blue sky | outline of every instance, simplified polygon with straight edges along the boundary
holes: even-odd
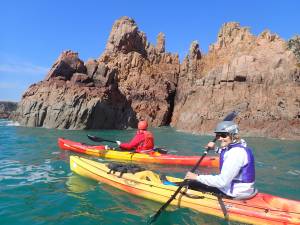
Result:
[[[62,51],[70,49],[79,53],[79,57],[85,61],[90,58],[98,58],[104,50],[113,22],[123,16],[129,16],[135,20],[140,30],[146,33],[149,42],[155,44],[157,35],[160,31],[166,34],[166,50],[173,53],[177,52],[181,59],[187,54],[191,42],[195,40],[199,42],[202,52],[207,53],[209,45],[216,41],[218,32],[223,23],[233,21],[238,22],[243,26],[249,27],[251,32],[257,35],[267,28],[286,40],[300,33],[300,1],[296,0],[277,1],[271,0],[264,0],[237,1],[229,0],[223,1],[219,0],[197,1],[188,0],[182,1],[155,0],[151,1],[135,0],[113,0],[107,1],[87,0],[83,1],[75,0],[2,0],[1,4],[0,25],[0,100],[20,101],[22,95],[29,86],[44,79],[45,75]]]

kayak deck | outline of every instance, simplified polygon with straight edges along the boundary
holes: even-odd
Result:
[[[110,169],[105,164],[86,159],[76,156],[70,156],[70,167],[72,171],[82,176],[86,177],[108,184],[131,194],[159,202],[164,203],[171,197],[173,193],[177,190],[178,186],[170,185],[165,185],[161,180],[158,174],[148,170],[135,173],[136,174],[125,173],[120,177],[120,172],[112,173],[108,173]],[[300,202],[279,197],[263,193],[259,193],[249,200],[240,200],[224,199],[222,200],[227,212],[229,220],[253,224],[300,224]],[[170,204],[180,207],[185,207],[193,209],[203,213],[213,215],[219,217],[224,218],[223,212],[217,197],[211,194],[198,191],[182,189],[181,193]],[[173,182],[178,182],[183,180],[172,177],[167,177],[168,181]]]
[[[94,156],[110,159],[122,160],[126,160],[140,162],[160,164],[167,165],[176,165],[191,166],[195,165],[200,158],[200,156],[184,156],[168,154],[162,154],[158,152],[153,151],[149,153],[137,153],[125,151],[120,151],[111,149],[106,151],[103,146],[95,146],[69,140],[62,138],[58,138],[58,145],[61,149]],[[206,156],[201,162],[200,166],[211,167],[219,167],[219,157],[215,156]]]

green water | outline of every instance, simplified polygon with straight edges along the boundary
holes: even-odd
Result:
[[[74,140],[94,144],[86,138],[87,134],[97,135],[108,139],[125,141],[134,135],[135,130],[123,131],[105,130],[83,131],[68,131],[38,128],[27,128],[15,126],[6,120],[0,120],[0,225],[7,225],[60,224],[69,225],[84,224],[88,225],[109,224],[146,224],[148,218],[160,208],[161,204],[133,196],[106,185],[80,177],[72,173],[69,168],[69,159],[70,153],[60,150],[57,146],[57,138],[61,136]],[[266,192],[271,194],[293,199],[300,200],[300,141],[285,141],[260,138],[247,138],[248,144],[253,147],[256,160],[257,186],[261,192]],[[212,137],[206,136],[200,136],[178,132],[170,128],[159,128],[152,130],[156,136],[156,145],[168,147],[176,154],[189,155],[202,154],[202,147]],[[155,224],[227,224],[226,222],[213,216],[209,216],[187,209],[174,209],[162,214]],[[182,177],[188,168],[147,165],[151,168],[164,173]],[[210,168],[201,170],[206,173],[212,172]]]

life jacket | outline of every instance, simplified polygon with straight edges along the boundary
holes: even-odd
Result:
[[[251,183],[255,181],[255,172],[254,157],[251,149],[250,148],[245,146],[240,143],[234,143],[232,144],[231,144],[225,149],[221,151],[220,156],[220,172],[222,169],[223,164],[224,160],[224,157],[225,153],[229,151],[233,148],[237,147],[241,148],[245,150],[247,154],[248,163],[240,169],[240,170],[237,176],[232,180],[231,185],[231,193],[232,193],[234,186],[235,183]]]
[[[139,132],[142,132],[144,135],[144,141],[140,143],[136,150],[138,152],[145,152],[145,150],[150,150],[152,151],[154,147],[154,138],[153,134],[149,131],[144,130]]]

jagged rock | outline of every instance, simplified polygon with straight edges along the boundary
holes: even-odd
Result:
[[[144,33],[139,31],[134,21],[127,17],[123,17],[115,22],[107,43],[105,51],[98,60],[91,59],[84,63],[79,59],[78,54],[71,51],[63,52],[51,69],[44,81],[31,86],[23,96],[15,118],[24,126],[39,126],[56,128],[75,129],[102,128],[120,129],[128,127],[136,127],[138,119],[147,119],[150,125],[155,126],[166,125],[170,122],[179,70],[179,56],[164,52],[164,36],[160,33],[157,48],[149,44]]]
[[[197,41],[193,41],[190,47],[189,54],[189,59],[192,60],[197,60],[201,59],[201,53],[199,49],[199,45]]]
[[[110,90],[104,88],[90,87],[86,87],[80,86],[68,81],[49,80],[51,81],[44,81],[37,85],[32,86],[24,95],[22,100],[16,112],[16,115],[20,124],[28,126],[39,127],[69,129],[89,129],[93,128],[112,129],[121,129],[125,128],[129,125],[134,126],[136,123],[134,114],[125,98],[115,90],[112,95]]]
[[[164,53],[165,51],[165,35],[163,33],[159,33],[157,39],[156,50],[157,48],[158,53]]]
[[[93,78],[94,75],[97,70],[98,66],[98,62],[94,59],[89,59],[85,64],[86,69],[87,71],[87,75],[92,78]]]
[[[222,27],[216,44],[211,47],[209,53],[196,62],[197,67],[193,66],[188,56],[184,61],[179,78],[174,110],[171,124],[178,129],[203,133],[210,133],[215,125],[226,113],[235,109],[242,109],[239,117],[242,133],[263,136],[294,138],[299,138],[300,131],[299,126],[300,113],[299,108],[300,97],[299,81],[300,69],[297,65],[295,55],[288,50],[284,41],[277,36],[267,31],[256,37],[249,33],[248,28],[241,28],[238,23],[227,23]],[[286,123],[286,127],[281,125]]]
[[[70,80],[73,74],[76,73],[82,73],[86,74],[86,68],[84,65],[83,61],[81,61],[78,57],[78,53],[73,52],[70,50],[63,52],[58,59],[54,64],[47,75],[45,79],[45,80],[49,80],[52,78],[57,77],[61,77],[61,78],[66,80]]]
[[[144,33],[138,31],[138,28],[134,20],[128,17],[124,16],[115,22],[114,24],[107,43],[105,51],[109,53],[116,53],[121,52],[126,54],[126,53],[134,51],[138,52],[142,54],[145,54],[145,47],[147,42],[146,37]]]
[[[242,43],[248,42],[252,42],[254,38],[254,36],[249,32],[249,28],[245,27],[241,27],[239,23],[235,22],[228,22],[223,25],[219,32],[217,42],[213,45],[210,46],[210,51],[223,49],[228,47],[230,46],[234,46],[236,47]],[[241,47],[244,48],[244,46]]]
[[[146,36],[137,29],[135,22],[127,17],[123,17],[116,22],[109,37],[108,43],[105,51],[98,60],[99,63],[104,63],[109,69],[115,68],[115,80],[117,80],[118,89],[126,97],[127,101],[131,103],[131,107],[136,114],[136,119],[147,119],[152,126],[156,126],[167,125],[170,121],[173,108],[173,99],[174,99],[179,71],[179,60],[178,55],[174,55],[169,53],[165,53],[165,40],[164,36],[161,32],[158,37],[157,46],[154,47],[146,41]],[[127,43],[136,43],[134,45]],[[123,43],[122,48],[120,43]]]
[[[0,119],[5,119],[9,118],[12,113],[17,109],[17,104],[19,103],[14,102],[4,101],[0,101]]]
[[[51,69],[44,80],[36,84],[31,85],[22,98],[14,117],[21,125],[71,129],[107,128],[114,129],[122,129],[128,127],[136,127],[138,119],[147,119],[151,126],[171,125],[177,129],[205,134],[212,132],[213,128],[229,111],[236,110],[241,111],[236,121],[240,124],[242,135],[247,134],[274,137],[300,139],[300,101],[299,97],[300,73],[300,68],[294,52],[288,49],[287,43],[278,36],[268,31],[264,31],[257,37],[251,34],[249,29],[234,22],[224,24],[219,33],[216,43],[210,46],[208,54],[201,54],[198,42],[192,42],[189,53],[180,66],[178,55],[165,52],[165,37],[163,33],[158,34],[156,47],[147,42],[146,35],[139,30],[134,20],[128,17],[123,17],[116,21],[109,36],[105,51],[98,59],[90,59],[85,63],[79,59],[78,54],[71,51],[63,52]]]

